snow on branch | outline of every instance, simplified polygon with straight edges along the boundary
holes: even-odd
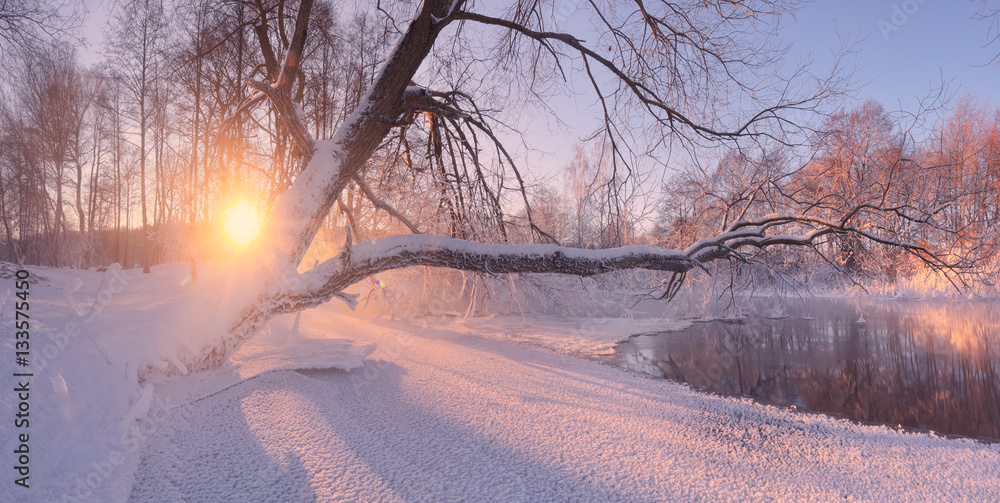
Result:
[[[738,250],[745,247],[760,249],[776,246],[797,246],[814,247],[822,237],[830,235],[853,235],[877,244],[902,250],[916,258],[932,269],[942,273],[951,281],[953,275],[965,266],[959,261],[949,261],[942,255],[923,245],[881,235],[876,227],[869,225],[855,225],[850,220],[862,211],[871,211],[875,213],[888,213],[907,221],[929,225],[929,218],[909,215],[895,207],[884,207],[868,204],[863,204],[847,211],[841,219],[834,221],[806,215],[772,214],[758,218],[738,221],[732,224],[727,231],[711,237],[702,239],[685,249],[685,255],[701,263],[729,256],[745,261],[746,253]]]
[[[426,266],[443,267],[490,274],[517,273],[554,273],[589,276],[622,269],[643,269],[674,272],[684,272],[699,266],[695,261],[678,251],[635,245],[612,249],[592,250],[546,245],[487,244],[428,235],[404,235],[373,240],[352,246],[350,255],[341,254],[300,275],[300,281],[283,296],[282,309],[294,310],[321,304],[345,288],[371,275],[388,270],[411,266]]]
[[[582,276],[591,276],[618,270],[643,269],[683,274],[706,263],[721,259],[749,260],[753,251],[778,246],[814,247],[824,236],[852,234],[875,243],[904,250],[923,261],[929,266],[943,272],[957,270],[961,265],[949,262],[925,246],[880,236],[869,229],[802,215],[776,215],[733,223],[728,231],[700,240],[682,251],[635,245],[618,248],[595,250],[563,247],[554,245],[489,244],[429,235],[402,235],[378,239],[359,244],[299,276],[292,287],[275,295],[281,313],[318,305],[341,294],[342,290],[366,277],[388,270],[412,266],[443,267],[494,275],[508,273],[553,273]]]

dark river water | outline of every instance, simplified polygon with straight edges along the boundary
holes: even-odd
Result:
[[[700,322],[683,331],[636,336],[618,345],[612,361],[619,366],[686,383],[703,390],[730,395],[746,396],[768,403],[839,415],[860,421],[931,430],[944,434],[1000,441],[1000,303],[969,301],[906,301],[862,302],[863,313],[855,301],[813,300],[803,306],[787,308],[788,317],[777,319],[751,317],[739,322]]]

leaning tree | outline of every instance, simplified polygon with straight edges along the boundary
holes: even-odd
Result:
[[[602,121],[597,133],[607,147],[613,182],[634,174],[636,155],[717,145],[746,148],[773,142],[787,143],[806,126],[795,120],[836,94],[840,73],[817,79],[803,73],[779,76],[781,50],[765,36],[788,5],[782,0],[754,0],[581,2],[577,10],[542,0],[515,3],[503,12],[465,0],[426,0],[418,4],[378,5],[390,30],[398,28],[398,38],[360,101],[330,139],[313,138],[298,102],[312,0],[300,0],[292,32],[280,26],[283,43],[273,44],[275,6],[287,14],[285,2],[254,1],[259,16],[254,25],[264,62],[240,113],[268,104],[296,144],[303,168],[277,202],[254,242],[237,258],[231,270],[243,296],[221,313],[227,328],[208,345],[180,354],[174,364],[193,370],[218,364],[275,316],[320,305],[336,297],[353,304],[355,296],[344,292],[351,285],[378,272],[410,266],[434,266],[486,273],[554,273],[589,276],[626,269],[665,271],[662,299],[675,295],[689,272],[717,260],[748,261],[765,248],[783,246],[813,247],[832,236],[853,235],[868,241],[905,250],[937,270],[956,266],[925,243],[908,243],[892,235],[890,221],[933,224],[934,212],[883,196],[842,204],[821,197],[818,203],[790,194],[792,212],[736,215],[715,233],[676,251],[642,246],[595,250],[562,247],[532,221],[522,177],[487,108],[478,104],[503,88],[515,88],[541,105],[552,82],[564,79],[586,82]],[[484,235],[451,228],[444,237],[425,233],[377,191],[394,172],[374,166],[373,158],[397,157],[407,167],[418,154],[440,170],[454,169],[464,191],[496,215],[497,239],[485,243]],[[301,273],[299,265],[323,222],[351,184],[373,204],[401,220],[411,233],[353,243],[350,234],[339,254]],[[485,164],[503,164],[523,198],[529,226],[540,244],[506,244],[500,189],[486,183]],[[771,190],[779,181],[765,177],[750,188],[750,194]],[[416,131],[425,134],[420,148],[412,140]],[[560,25],[588,26],[572,34]],[[478,81],[462,71],[480,72]]]

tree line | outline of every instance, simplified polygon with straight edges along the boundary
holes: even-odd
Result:
[[[277,73],[277,58],[286,48],[296,12],[284,2],[185,0],[170,4],[157,0],[132,0],[117,4],[106,28],[106,43],[96,64],[83,64],[75,40],[55,37],[38,43],[27,43],[31,30],[13,31],[18,37],[7,36],[4,59],[11,71],[2,83],[0,121],[0,216],[4,223],[0,260],[61,267],[88,268],[118,262],[127,267],[144,267],[163,261],[218,257],[223,246],[217,235],[220,216],[234,198],[248,198],[267,213],[275,195],[283,191],[301,168],[301,157],[289,132],[279,125],[274,111],[239,109],[249,80]],[[386,49],[385,27],[366,13],[335,12],[331,3],[318,3],[310,20],[311,39],[304,51],[308,58],[297,75],[296,103],[309,110],[307,121],[314,135],[331,134],[358,103]],[[34,1],[24,12],[44,17],[46,23],[59,14]],[[270,54],[261,54],[261,45],[275,47]]]
[[[607,207],[607,167],[598,148],[589,152],[581,146],[563,172],[561,190],[541,185],[532,193],[538,221],[565,245],[587,248],[605,248],[637,243],[679,250],[724,231],[734,223],[775,214],[811,213],[830,220],[855,208],[858,225],[881,232],[897,241],[910,241],[930,248],[943,247],[961,268],[990,287],[996,272],[1000,233],[1000,108],[967,94],[942,107],[924,112],[935,123],[916,140],[915,123],[903,114],[889,112],[881,103],[870,100],[837,111],[823,118],[805,158],[782,146],[761,150],[727,149],[714,159],[692,164],[667,177],[653,203],[635,203],[626,212]],[[855,234],[835,233],[812,244],[809,250],[786,248],[738,266],[758,265],[761,272],[800,275],[819,267],[843,278],[866,278],[890,283],[928,273],[926,264],[920,257],[897,247],[885,247]],[[867,211],[872,208],[891,208],[890,214]]]

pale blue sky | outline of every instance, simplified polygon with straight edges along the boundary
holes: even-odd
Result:
[[[855,46],[860,67],[856,76],[857,84],[866,84],[858,93],[859,99],[874,98],[884,103],[888,109],[897,109],[900,99],[904,108],[909,109],[915,104],[914,96],[925,96],[932,86],[940,83],[942,74],[945,80],[952,80],[951,89],[960,95],[971,90],[982,98],[989,98],[994,105],[1000,103],[1000,66],[986,66],[1000,49],[1000,44],[986,46],[990,36],[988,24],[973,19],[981,3],[965,0],[893,0],[816,0],[807,4],[792,18],[788,19],[782,31],[783,38],[794,45],[791,52],[801,54],[813,49],[819,62],[829,61],[831,49],[838,46],[838,33],[845,39],[860,39]]]
[[[794,59],[812,51],[817,60],[819,72],[830,60],[831,54],[839,45],[838,37],[847,40],[856,40],[859,68],[855,81],[861,86],[857,97],[862,100],[870,97],[880,100],[890,109],[898,108],[901,99],[903,108],[912,108],[915,96],[923,96],[943,79],[952,81],[951,89],[961,95],[970,90],[996,104],[1000,103],[1000,65],[985,66],[1000,50],[1000,44],[986,46],[990,36],[988,24],[972,19],[981,3],[977,0],[814,0],[804,4],[794,17],[786,17],[781,33],[783,39],[792,45],[790,56]],[[85,0],[91,13],[83,31],[93,45],[88,52],[97,53],[107,8],[113,0]]]

